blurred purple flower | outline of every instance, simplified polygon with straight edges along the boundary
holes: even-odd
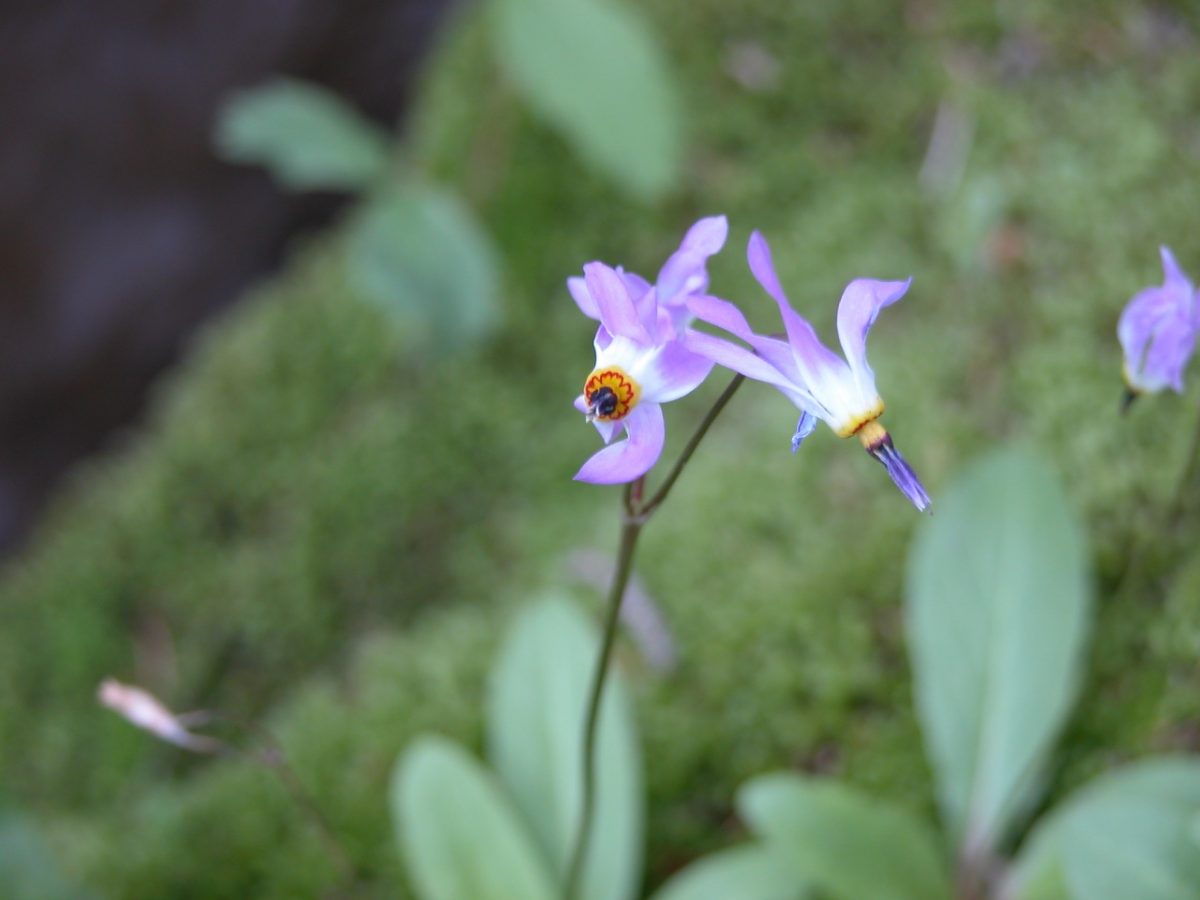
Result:
[[[699,386],[714,366],[710,360],[686,350],[677,338],[672,310],[661,307],[653,288],[635,295],[630,286],[630,276],[597,261],[584,266],[584,289],[601,323],[595,338],[596,364],[574,406],[593,423],[608,446],[593,455],[575,475],[576,480],[600,484],[631,482],[646,473],[659,458],[666,438],[661,404],[681,398]],[[615,444],[609,444],[622,428],[627,438]]]
[[[1179,393],[1183,392],[1183,372],[1194,348],[1196,338],[1198,313],[1195,288],[1178,265],[1168,247],[1160,247],[1165,282],[1161,287],[1149,287],[1137,293],[1126,305],[1118,324],[1118,336],[1124,352],[1123,372],[1131,395],[1157,392],[1168,387]]]
[[[721,250],[727,238],[728,226],[726,217],[721,215],[701,219],[691,226],[677,250],[671,255],[658,273],[656,283],[652,286],[639,275],[616,268],[635,303],[640,303],[651,290],[656,291],[658,308],[665,312],[676,335],[680,334],[692,317],[687,306],[688,296],[704,293],[708,288],[707,259]],[[570,277],[567,282],[569,291],[582,312],[591,319],[601,321],[598,305],[584,277]]]
[[[700,296],[691,298],[689,306],[698,319],[730,332],[751,346],[752,350],[711,335],[691,331],[682,339],[685,347],[746,376],[775,386],[803,412],[791,442],[793,453],[814,429],[818,419],[824,420],[840,437],[858,436],[865,449],[885,467],[893,482],[920,511],[929,508],[931,501],[914,472],[893,445],[890,435],[877,421],[884,410],[866,354],[866,337],[880,310],[902,298],[912,281],[853,280],[846,288],[839,304],[837,326],[845,360],[831,351],[820,341],[811,325],[791,307],[777,277],[766,239],[756,230],[749,240],[748,263],[757,280],[777,303],[785,325],[787,340],[754,334],[737,306],[714,297]]]

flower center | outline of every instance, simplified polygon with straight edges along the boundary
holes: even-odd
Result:
[[[588,408],[588,418],[606,421],[616,421],[627,415],[636,404],[641,390],[636,382],[618,367],[607,367],[593,372],[586,380],[583,392]]]

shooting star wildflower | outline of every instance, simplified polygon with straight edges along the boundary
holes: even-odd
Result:
[[[687,348],[721,365],[777,388],[802,411],[792,442],[793,453],[822,419],[841,437],[857,436],[867,452],[883,465],[894,483],[919,511],[927,509],[932,502],[914,472],[894,446],[891,437],[878,421],[884,410],[866,354],[866,337],[880,310],[902,298],[912,281],[854,280],[846,287],[838,308],[837,327],[845,359],[832,352],[820,340],[811,325],[791,307],[776,275],[767,241],[757,230],[749,239],[748,259],[753,275],[777,303],[785,325],[787,340],[755,334],[736,305],[710,296],[691,297],[689,305],[696,318],[723,329],[749,344],[752,350],[709,334],[691,331],[682,340]]]
[[[1183,392],[1183,372],[1194,350],[1200,312],[1197,308],[1196,292],[1191,282],[1178,265],[1168,247],[1159,248],[1165,277],[1162,286],[1146,288],[1136,294],[1127,304],[1119,320],[1118,335],[1124,354],[1123,372],[1127,387],[1124,404],[1126,408],[1138,394],[1158,392],[1167,387],[1179,393]]]
[[[727,238],[728,224],[724,215],[701,218],[689,229],[679,247],[664,263],[653,286],[640,276],[616,267],[635,303],[640,303],[651,289],[655,291],[659,308],[666,311],[676,334],[680,334],[693,317],[687,306],[688,297],[706,292],[709,282],[706,266],[708,258],[721,250]],[[601,320],[599,308],[585,278],[576,276],[568,279],[568,289],[582,312],[592,320]]]
[[[673,311],[659,303],[656,289],[631,291],[630,276],[596,261],[584,266],[584,287],[601,323],[595,337],[596,363],[575,403],[608,445],[591,457],[575,476],[576,480],[599,484],[627,483],[641,477],[653,466],[661,454],[665,439],[665,427],[661,404],[681,398],[700,385],[713,367],[713,362],[684,348],[678,339]],[[614,444],[610,442],[623,429],[627,438]]]

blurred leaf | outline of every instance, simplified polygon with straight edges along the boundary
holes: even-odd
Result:
[[[487,711],[489,757],[560,878],[565,875],[581,815],[582,789],[582,744],[586,703],[600,642],[587,620],[569,603],[553,599],[526,609],[509,635],[492,676]],[[583,872],[584,900],[623,900],[637,895],[640,875],[643,826],[641,767],[632,713],[618,672],[612,671],[607,684],[598,727],[596,766],[596,804],[590,853]]]
[[[936,837],[922,820],[851,788],[826,780],[813,780],[798,775],[778,773],[753,779],[740,790],[737,803],[742,817],[792,869],[795,878],[805,880],[839,900],[948,900],[952,896],[945,861],[941,858]]]
[[[1011,189],[1004,179],[992,173],[985,173],[967,180],[937,209],[936,232],[942,247],[949,255],[960,272],[991,268],[988,256],[989,240],[1004,221],[1011,204]]]
[[[528,834],[490,774],[456,744],[439,736],[419,737],[399,759],[393,777],[391,796],[393,820],[411,881],[422,900],[557,900],[553,883]]]
[[[408,183],[394,186],[371,198],[349,231],[349,256],[351,274],[360,290],[421,341],[445,348],[464,345],[485,335],[497,321],[499,311],[497,262],[491,239],[470,210],[451,193],[425,185]]]
[[[758,845],[746,845],[725,850],[700,859],[676,874],[653,896],[652,900],[754,900],[800,900],[809,894],[797,880],[794,868],[783,860],[780,854]]]
[[[1057,858],[1046,858],[1035,872],[1030,873],[1020,886],[1019,891],[1013,890],[1001,895],[1007,900],[1073,900],[1067,885],[1064,871]]]
[[[219,155],[231,161],[264,165],[281,184],[296,189],[360,189],[377,180],[387,171],[390,137],[324,88],[293,80],[279,79],[235,94],[220,110],[216,138]]]
[[[1056,476],[1027,451],[1012,449],[994,453],[967,471],[945,495],[936,515],[923,524],[909,556],[907,626],[919,714],[939,785],[942,810],[951,831],[974,848],[995,844],[1040,783],[1040,766],[1074,699],[1086,630],[1090,597],[1084,539]]]
[[[10,813],[0,813],[0,883],[3,887],[3,897],[7,900],[76,900],[89,896],[65,876],[39,833],[17,815]]]
[[[499,60],[531,107],[564,135],[587,160],[636,196],[657,196],[673,186],[679,177],[681,144],[678,104],[667,62],[643,18],[629,6],[597,0],[494,0],[493,29]]]
[[[1071,898],[1079,900],[1200,900],[1200,847],[1194,839],[1193,826],[1200,809],[1200,760],[1169,758],[1139,762],[1099,778],[1075,794],[1034,830],[1014,869],[1015,896],[1021,900],[1048,897],[1043,887],[1060,865]]]

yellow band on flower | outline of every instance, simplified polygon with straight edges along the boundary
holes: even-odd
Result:
[[[861,433],[864,428],[873,423],[884,413],[885,407],[881,399],[871,409],[853,418],[844,426],[836,429],[838,437],[846,438]]]

